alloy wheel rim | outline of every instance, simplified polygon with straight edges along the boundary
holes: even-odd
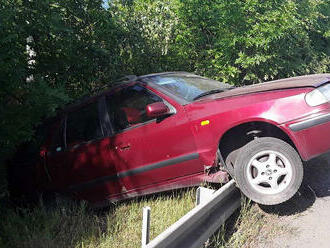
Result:
[[[275,151],[269,150],[259,152],[252,157],[249,162],[246,168],[246,173],[249,184],[259,193],[271,195],[279,193],[286,189],[289,185],[292,179],[293,170],[290,162],[282,153]]]

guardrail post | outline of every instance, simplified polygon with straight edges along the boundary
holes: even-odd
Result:
[[[147,207],[143,207],[143,211],[142,228],[142,237],[141,241],[142,245],[142,248],[145,248],[149,242],[150,223],[150,213],[151,209],[148,205]]]
[[[196,192],[196,206],[202,203],[206,202],[211,198],[215,191],[215,190],[210,189],[203,187],[198,187],[197,191]]]

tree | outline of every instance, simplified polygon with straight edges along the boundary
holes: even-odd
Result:
[[[177,39],[180,52],[186,60],[190,58],[190,65],[191,69],[205,75],[236,84],[246,84],[260,82],[267,80],[311,73],[322,72],[329,70],[329,38],[327,34],[329,27],[328,18],[324,11],[329,4],[325,1],[306,0],[302,1],[265,1],[257,0],[235,1],[212,1],[182,0],[178,13],[181,24],[181,32]]]

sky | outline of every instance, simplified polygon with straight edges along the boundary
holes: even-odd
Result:
[[[103,2],[102,6],[107,9],[109,7],[108,0],[103,0]]]

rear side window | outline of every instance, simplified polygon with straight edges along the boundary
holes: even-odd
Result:
[[[79,109],[76,111],[68,113],[67,117],[66,126],[66,141],[67,145],[73,145],[99,138],[104,137],[103,132],[100,123],[98,111],[98,103],[93,103]]]

